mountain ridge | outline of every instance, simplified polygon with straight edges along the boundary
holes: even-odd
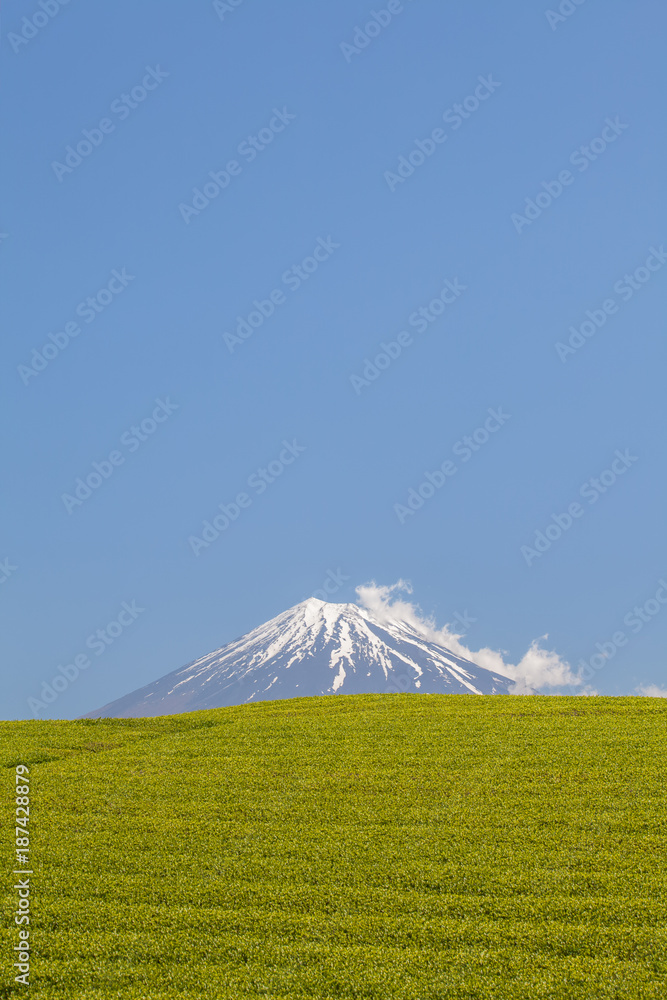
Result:
[[[85,718],[158,716],[267,700],[307,696],[407,691],[435,693],[509,694],[513,681],[510,677],[482,668],[427,637],[413,625],[399,619],[381,619],[368,610],[353,604],[334,604],[311,597],[221,647],[92,712]]]

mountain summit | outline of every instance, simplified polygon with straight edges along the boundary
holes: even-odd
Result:
[[[86,717],[134,717],[166,715],[266,700],[325,695],[393,692],[507,694],[513,680],[478,666],[430,640],[404,620],[381,621],[356,604],[336,604],[310,598],[219,649],[95,711]]]

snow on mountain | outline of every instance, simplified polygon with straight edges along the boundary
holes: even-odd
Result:
[[[380,622],[368,611],[353,604],[334,604],[310,598],[223,647],[91,713],[87,717],[135,717],[165,715],[266,700],[323,695],[393,692],[507,694],[513,680],[478,666],[430,640],[405,621]]]

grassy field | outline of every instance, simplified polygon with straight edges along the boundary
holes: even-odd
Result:
[[[150,720],[0,723],[0,754],[3,766],[2,854],[5,867],[0,997],[27,995],[26,987],[14,983],[14,805],[16,764],[30,767],[32,1000],[192,998],[355,998],[536,1000],[540,998],[662,1000],[667,996],[667,700],[637,699],[377,695],[273,702]]]

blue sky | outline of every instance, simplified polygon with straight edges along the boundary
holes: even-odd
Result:
[[[667,272],[662,109],[665,9],[655,1],[552,5],[515,0],[505,4],[436,2],[312,4],[144,2],[103,5],[9,2],[2,10],[2,165],[3,471],[0,590],[4,718],[30,717],[29,699],[79,655],[91,660],[42,715],[74,718],[212,650],[331,583],[334,601],[352,600],[360,583],[411,580],[414,600],[440,624],[468,618],[466,645],[503,650],[516,663],[536,637],[573,665],[611,648],[589,683],[603,694],[628,694],[641,685],[665,687],[667,545],[665,541],[664,307]],[[87,638],[115,621],[99,654]]]

